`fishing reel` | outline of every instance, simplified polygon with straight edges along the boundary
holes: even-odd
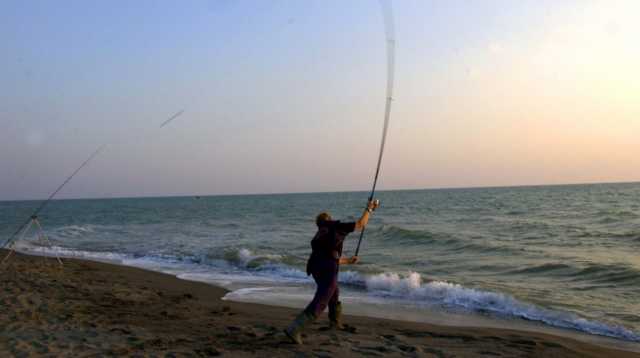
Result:
[[[367,211],[370,213],[374,211],[380,204],[380,200],[376,199],[374,200],[372,200],[371,203],[373,204],[373,208],[369,209],[367,206]]]

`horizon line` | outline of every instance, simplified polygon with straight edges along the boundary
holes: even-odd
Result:
[[[76,197],[53,199],[51,201],[80,200],[105,200],[130,199],[178,198],[195,197],[218,197],[241,196],[260,196],[283,195],[296,195],[325,194],[370,192],[370,190],[340,190],[336,191],[312,191],[259,193],[261,192],[245,193],[211,194],[192,194],[174,195],[132,196],[94,197]],[[639,184],[640,180],[634,180],[630,181],[616,181],[594,182],[561,183],[557,184],[526,184],[504,185],[470,186],[437,187],[415,188],[380,189],[376,192],[411,191],[421,191],[456,190],[497,189],[518,188],[576,186],[599,185],[624,184]],[[46,199],[42,198],[37,198],[35,199],[0,199],[0,202],[13,202],[42,201]]]

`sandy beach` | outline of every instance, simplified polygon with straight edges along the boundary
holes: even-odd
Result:
[[[116,265],[65,258],[63,268],[54,259],[16,254],[1,268],[0,279],[2,283],[0,313],[0,355],[21,357],[32,356],[150,356],[307,357],[385,356],[398,357],[640,357],[637,353],[616,350],[552,335],[501,329],[444,327],[417,323],[348,316],[345,320],[355,328],[355,332],[328,330],[326,317],[321,317],[306,333],[304,346],[288,343],[281,331],[298,311],[285,308],[223,301],[224,289],[201,283],[182,280],[169,275]]]

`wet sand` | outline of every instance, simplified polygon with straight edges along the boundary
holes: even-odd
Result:
[[[306,345],[298,346],[286,341],[282,330],[298,312],[293,309],[220,300],[227,290],[201,283],[181,280],[169,275],[129,267],[71,259],[64,259],[64,267],[60,267],[54,259],[16,254],[0,268],[0,356],[156,356],[161,357],[184,356],[269,357],[484,357],[640,357],[638,353],[616,350],[549,334],[487,328],[461,328],[361,317],[346,316],[344,321],[355,328],[355,332],[328,330],[325,314],[303,335]],[[0,254],[3,258],[6,252],[0,249]]]

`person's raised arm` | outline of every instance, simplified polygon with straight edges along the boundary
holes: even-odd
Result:
[[[370,215],[378,206],[379,208],[379,201],[375,200],[370,200],[367,205],[367,207],[363,213],[361,217],[355,224],[355,230],[360,231],[362,231],[367,224],[369,220]]]

